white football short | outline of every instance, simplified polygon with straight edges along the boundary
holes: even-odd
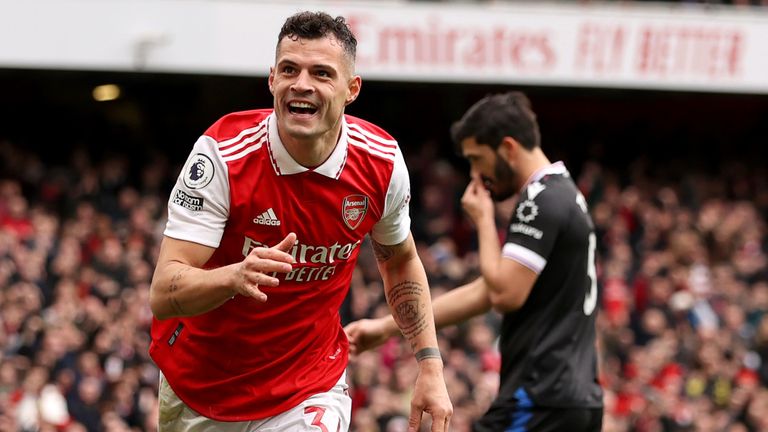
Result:
[[[348,387],[345,372],[334,387],[327,392],[313,395],[295,407],[275,416],[255,421],[231,422],[222,422],[207,418],[194,411],[181,401],[161,374],[159,389],[159,417],[158,432],[310,432],[348,432],[351,416],[351,399],[348,394]]]

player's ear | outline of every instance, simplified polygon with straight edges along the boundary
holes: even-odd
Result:
[[[274,79],[274,71],[275,73],[274,67],[270,67],[270,70],[268,80],[268,85],[270,92],[270,93],[274,95],[274,83],[273,85]]]
[[[361,77],[358,75],[354,75],[350,80],[348,84],[348,88],[349,92],[347,97],[345,101],[345,106],[350,104],[357,98],[359,94],[361,89],[362,83]]]
[[[504,160],[509,161],[516,157],[516,153],[520,150],[520,144],[513,138],[508,136],[503,138],[497,150],[498,153]]]

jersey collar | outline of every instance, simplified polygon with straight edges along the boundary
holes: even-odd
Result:
[[[556,162],[541,168],[534,172],[529,178],[521,189],[522,191],[530,184],[536,182],[540,180],[547,175],[561,175],[570,176],[567,169],[562,161],[558,161]]]
[[[330,156],[320,165],[314,168],[308,168],[301,165],[292,158],[280,139],[278,132],[277,118],[273,112],[269,117],[268,124],[269,133],[268,148],[272,165],[277,175],[290,175],[302,173],[308,171],[312,171],[333,179],[338,179],[341,174],[347,158],[348,142],[348,127],[345,119],[342,115],[342,123],[341,134],[336,146]]]

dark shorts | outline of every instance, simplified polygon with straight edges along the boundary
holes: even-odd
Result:
[[[603,408],[564,408],[530,407],[512,413],[511,422],[504,428],[497,432],[600,432],[602,428]],[[484,431],[488,429],[476,424],[473,431]]]

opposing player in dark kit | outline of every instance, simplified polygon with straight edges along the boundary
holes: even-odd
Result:
[[[526,96],[518,92],[488,96],[476,103],[452,128],[452,137],[470,163],[472,179],[462,198],[462,205],[475,224],[478,233],[481,277],[433,300],[434,315],[439,328],[485,313],[493,308],[503,313],[500,342],[502,360],[499,393],[489,410],[474,426],[474,431],[600,431],[602,422],[602,390],[598,382],[595,326],[597,297],[594,227],[584,198],[575,185],[562,162],[551,163],[541,149],[537,121]],[[396,319],[385,317],[374,320],[362,320],[346,326],[353,352],[359,352],[379,345],[397,332]],[[516,194],[518,199],[502,246],[499,241],[492,200],[502,201]]]

